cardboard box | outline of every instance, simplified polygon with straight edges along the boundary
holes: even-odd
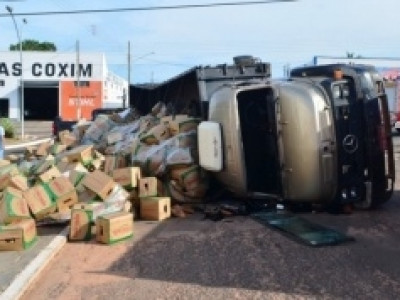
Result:
[[[3,192],[2,197],[0,201],[0,223],[6,224],[23,219],[31,218],[26,200],[24,199],[21,191],[11,187],[7,187]]]
[[[48,183],[48,187],[51,192],[54,196],[54,200],[56,203],[58,212],[64,212],[70,210],[74,204],[78,202],[78,197],[75,188],[69,180],[69,179],[62,176],[54,179]]]
[[[133,204],[131,202],[127,201],[125,203],[122,211],[127,212],[132,212],[133,214],[134,217],[134,211]]]
[[[94,150],[94,158],[97,159],[102,160],[100,161],[105,161],[105,156],[96,150]]]
[[[159,221],[171,217],[171,202],[170,197],[148,197],[146,198],[140,198],[140,217],[145,220],[150,220]]]
[[[107,155],[106,157],[105,155],[104,169],[104,173],[109,174],[115,169],[123,168],[127,166],[125,157],[121,155]]]
[[[9,165],[12,163],[8,160],[4,159],[0,159],[0,167]]]
[[[173,120],[169,122],[169,130],[172,136],[179,134],[179,133],[188,132],[192,130],[197,130],[197,128],[200,122],[200,120],[196,118],[190,117],[186,115],[177,115]]]
[[[0,167],[0,190],[1,190],[7,187],[9,183],[10,178],[15,175],[19,175],[19,171],[16,165],[14,164],[10,164],[2,167]]]
[[[98,195],[94,192],[90,190],[83,186],[83,189],[81,189],[77,190],[78,196],[78,201],[81,202],[85,203],[98,200],[101,200]]]
[[[15,175],[10,178],[8,186],[11,187],[15,188],[21,191],[24,191],[28,189],[29,188],[28,183],[27,177],[26,177],[23,175]]]
[[[90,240],[92,237],[91,224],[93,221],[93,213],[91,209],[88,209],[83,206],[82,205],[80,209],[76,209],[77,205],[75,204],[73,210],[72,208],[71,217],[69,235],[69,240],[73,241],[77,241]]]
[[[100,159],[94,159],[89,163],[91,164],[87,165],[87,170],[88,168],[89,172],[93,172],[95,170],[99,170],[103,169],[104,161],[103,161]]]
[[[114,131],[107,134],[107,144],[110,145],[111,145],[123,140],[123,135],[122,133],[118,131]]]
[[[74,192],[71,192],[62,196],[55,200],[56,201],[57,209],[58,212],[66,212],[70,211],[73,205],[78,202],[78,197],[76,191],[72,191]]]
[[[58,143],[54,143],[54,144],[50,146],[49,150],[50,154],[55,155],[56,155],[66,150],[67,146],[67,145],[62,144]]]
[[[92,145],[81,145],[71,150],[66,152],[64,155],[68,162],[73,163],[81,162],[84,166],[88,164],[92,161],[93,157],[92,155],[93,147]]]
[[[69,176],[69,172],[73,170],[76,171],[83,172],[87,173],[88,172],[86,168],[79,162],[74,163],[70,163],[67,161],[60,161],[56,166],[59,171],[63,174],[67,173],[66,176]]]
[[[142,177],[139,181],[139,197],[155,197],[161,195],[162,195],[162,189],[163,191],[162,182],[156,177]]]
[[[16,175],[17,174],[12,175],[14,174],[2,174],[4,175],[0,175],[0,190],[2,190],[9,186],[9,184],[11,177]]]
[[[109,202],[103,202],[93,201],[88,203],[84,203],[80,202],[74,205],[73,209],[82,209],[89,210],[93,213],[92,217],[94,221],[95,220],[100,217],[106,215],[113,213],[124,211],[127,201]]]
[[[202,180],[201,168],[198,165],[194,165],[186,170],[186,172],[183,172],[181,176],[183,186],[187,191],[195,189],[201,184]]]
[[[173,120],[173,116],[171,115],[167,116],[165,116],[160,118],[160,123],[161,123],[167,126],[168,127],[169,127],[169,123]]]
[[[14,154],[10,154],[6,156],[6,159],[10,161],[12,163],[18,163],[21,159],[22,157],[18,155]]]
[[[30,158],[36,156],[36,154],[37,146],[27,146],[25,149],[24,153],[25,157],[29,159]]]
[[[4,226],[0,226],[0,251],[17,251],[26,249],[32,246],[37,240],[37,234],[35,221],[32,219],[25,219],[12,224]]]
[[[84,134],[83,139],[93,142],[98,142],[103,137],[105,133],[109,132],[113,125],[113,121],[111,121],[107,115],[99,114],[91,124]]]
[[[43,143],[42,143],[37,146],[36,153],[34,153],[38,156],[47,156],[49,153],[49,149],[51,145],[50,141],[48,141]]]
[[[58,136],[61,143],[62,144],[66,146],[66,147],[74,145],[76,142],[77,141],[75,135],[74,135],[68,130],[62,130],[64,131],[60,131]]]
[[[83,185],[89,189],[97,194],[100,198],[104,200],[105,199],[111,194],[116,183],[114,181],[111,177],[104,173],[98,170],[93,171],[95,172],[89,173],[88,173],[84,178],[82,182]]]
[[[128,201],[130,195],[121,185],[117,184],[116,184],[113,189],[113,190],[104,200],[104,202],[121,202]]]
[[[34,166],[33,171],[34,174],[37,175],[41,174],[50,169],[55,163],[55,158],[53,155],[49,155],[42,159]]]
[[[90,127],[91,123],[91,122],[85,120],[81,120],[77,123],[75,124],[74,129],[74,135],[75,133],[80,141],[89,127]]]
[[[46,183],[50,181],[55,179],[56,178],[61,176],[61,174],[57,167],[56,166],[52,166],[52,167],[43,173],[39,175],[39,180],[40,178],[41,182]]]
[[[18,168],[16,164],[6,164],[0,167],[0,175],[1,175],[12,173],[10,174],[15,175],[19,173]]]
[[[141,169],[138,167],[129,167],[127,168],[115,169],[112,173],[114,181],[119,184],[125,188],[131,189],[137,187],[138,187],[138,183],[141,177]]]
[[[193,165],[189,166],[183,166],[179,168],[172,168],[170,171],[170,175],[172,179],[177,181],[181,186],[185,186],[184,182],[189,185],[195,178],[197,182],[199,179],[200,181],[199,175],[200,177],[200,170],[198,165]]]
[[[68,177],[70,181],[77,190],[78,191],[83,191],[84,186],[82,185],[82,181],[85,176],[88,173],[74,170],[71,170]]]
[[[133,237],[133,216],[131,213],[123,212],[119,212],[111,214],[99,217],[96,222],[96,240],[101,243],[109,244],[113,244],[120,241]]]
[[[170,132],[167,126],[163,124],[158,124],[160,125],[157,125],[152,128],[142,136],[140,137],[140,141],[148,145],[160,144],[159,143],[160,141],[164,141],[170,137]]]
[[[45,189],[44,185],[36,185],[23,193],[24,198],[25,198],[30,209],[35,218],[39,220],[43,218],[49,214],[55,212],[56,208],[56,204],[53,201],[51,196]]]

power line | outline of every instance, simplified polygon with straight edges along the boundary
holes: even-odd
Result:
[[[14,12],[13,14],[16,16],[41,16],[50,15],[73,14],[101,13],[125,12],[134,11],[144,11],[165,10],[182,9],[205,8],[217,7],[228,6],[233,6],[254,5],[267,4],[279,2],[294,2],[298,0],[265,0],[263,1],[248,1],[250,2],[243,1],[233,2],[219,3],[197,4],[180,5],[168,6],[155,6],[145,7],[123,8],[97,9],[83,10],[59,11],[36,12],[20,13]],[[8,17],[9,15],[5,13],[1,13],[0,17]]]

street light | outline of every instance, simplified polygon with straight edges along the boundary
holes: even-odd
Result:
[[[20,110],[21,130],[21,139],[24,139],[24,87],[23,68],[22,47],[22,43],[20,33],[13,13],[13,9],[9,6],[5,6],[6,9],[10,15],[13,21],[13,22],[16,32],[19,44],[19,52],[21,68],[20,83],[20,87],[21,91],[20,96],[21,94],[20,103]],[[23,19],[23,22],[26,23],[26,19]]]

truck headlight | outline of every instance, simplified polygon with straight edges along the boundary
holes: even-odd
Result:
[[[341,194],[342,199],[346,199],[345,200],[348,198],[347,189],[342,189]]]
[[[349,88],[347,85],[344,85],[342,91],[342,98],[345,98],[349,97],[350,93]]]
[[[341,98],[341,90],[339,85],[335,85],[333,86],[332,87],[332,92],[333,98],[337,99],[340,98]]]
[[[354,187],[353,186],[350,190],[350,194],[351,198],[356,198],[358,197],[358,193],[356,188]]]

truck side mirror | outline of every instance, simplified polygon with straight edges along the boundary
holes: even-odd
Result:
[[[221,125],[218,123],[210,121],[205,121],[200,123],[198,127],[198,146],[199,152],[200,166],[209,171],[218,172],[222,170],[223,164],[223,157],[222,138]]]

